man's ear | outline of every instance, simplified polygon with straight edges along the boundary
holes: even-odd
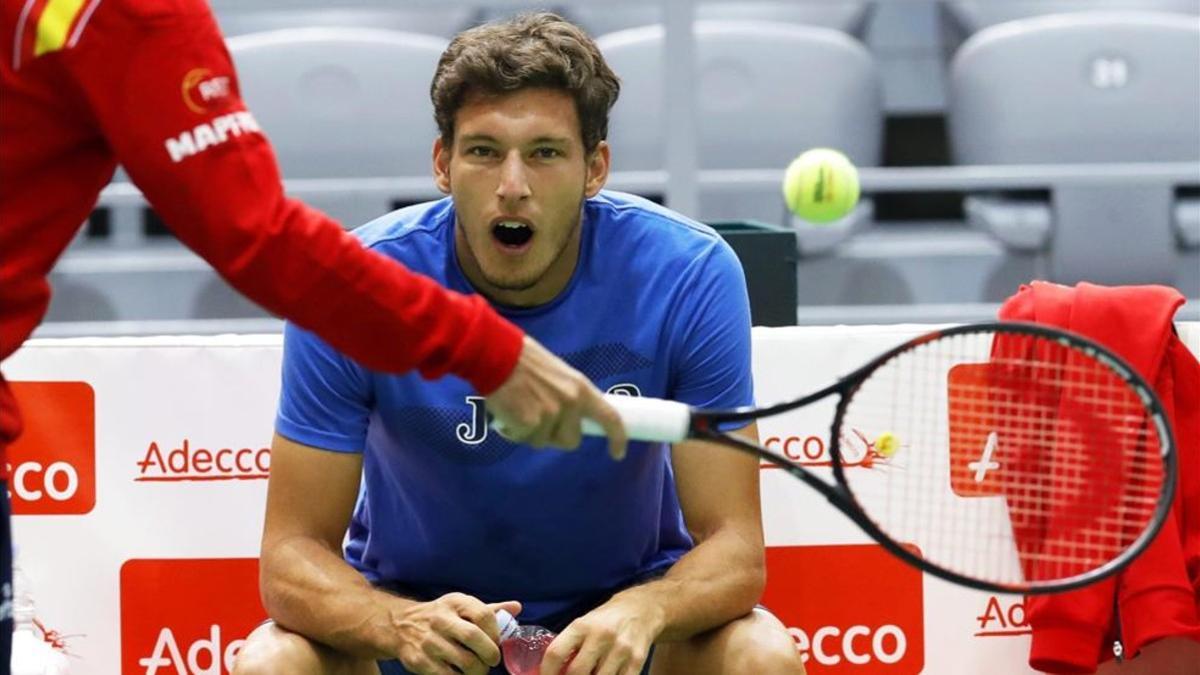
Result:
[[[432,151],[433,170],[436,187],[444,194],[450,194],[451,183],[449,166],[451,151],[451,147],[444,144],[440,134],[434,141]]]
[[[585,186],[585,197],[594,197],[606,184],[609,173],[611,157],[611,150],[606,141],[600,141],[597,146],[589,155],[587,159],[587,176]]]

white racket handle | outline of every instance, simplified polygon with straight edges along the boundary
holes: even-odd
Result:
[[[687,439],[691,415],[689,406],[678,402],[654,398],[608,394],[603,397],[620,415],[629,439],[634,440],[673,443]],[[591,419],[583,419],[582,430],[585,435],[600,436],[606,435],[600,425]]]

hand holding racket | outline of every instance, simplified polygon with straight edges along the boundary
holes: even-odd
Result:
[[[717,442],[772,462],[821,493],[879,543],[910,564],[953,583],[993,592],[1050,593],[1085,585],[1119,571],[1146,547],[1164,521],[1174,493],[1176,465],[1169,425],[1151,388],[1111,352],[1077,335],[1033,324],[991,323],[955,327],[923,335],[894,348],[830,386],[794,400],[762,408],[703,410],[664,400],[609,395],[632,440],[676,442],[691,438]],[[828,447],[835,483],[828,483],[782,454],[725,432],[751,421],[791,411],[835,394],[838,399]],[[863,446],[863,438],[876,456],[875,468],[846,472],[843,445]],[[599,428],[585,421],[584,433],[599,434]]]

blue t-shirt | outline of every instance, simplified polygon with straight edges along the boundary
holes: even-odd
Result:
[[[305,330],[289,324],[285,331],[283,384],[276,424],[279,434],[303,444],[336,452],[364,452],[363,482],[345,543],[344,558],[374,583],[399,587],[428,598],[457,590],[490,602],[515,599],[524,602],[523,619],[536,621],[594,595],[666,569],[693,546],[680,512],[666,445],[633,443],[624,462],[611,460],[604,439],[586,439],[577,451],[538,450],[504,440],[486,425],[482,398],[464,380],[451,376],[428,382],[415,373],[400,376],[368,371]],[[533,308],[497,307],[501,313],[606,391],[666,398],[708,408],[752,405],[749,306],[743,274],[735,254],[714,230],[637,197],[606,191],[585,202],[578,264],[566,288],[550,302]],[[455,257],[453,201],[445,199],[392,212],[356,230],[365,245],[454,290],[473,292]]]

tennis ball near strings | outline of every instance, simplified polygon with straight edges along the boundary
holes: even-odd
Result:
[[[899,442],[896,436],[890,432],[884,432],[876,439],[873,446],[876,452],[880,455],[886,458],[890,457],[895,454],[899,446]]]
[[[836,150],[825,148],[815,148],[807,151],[798,156],[786,169],[782,187],[784,197],[789,210],[797,216],[812,223],[823,224],[842,218],[851,212],[859,199],[860,188],[857,170],[844,154]]]

